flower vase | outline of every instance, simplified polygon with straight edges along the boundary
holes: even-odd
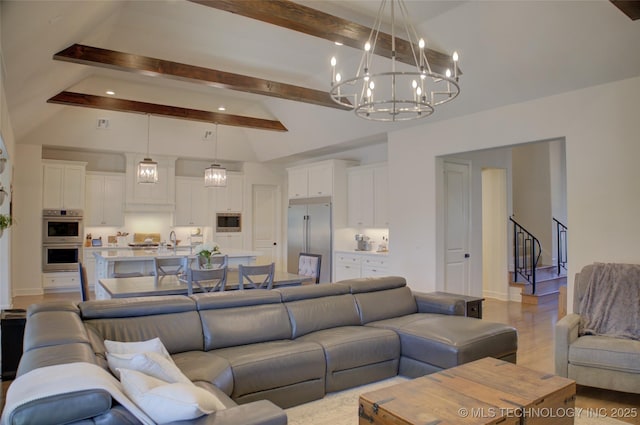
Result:
[[[212,269],[213,267],[211,262],[211,258],[210,256],[208,257],[204,257],[206,258],[206,262],[203,264],[203,268],[206,269]]]

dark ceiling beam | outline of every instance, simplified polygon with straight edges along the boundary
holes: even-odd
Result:
[[[50,103],[106,110],[147,114],[194,121],[206,122],[223,125],[284,132],[289,130],[279,121],[228,114],[150,103],[121,99],[110,97],[64,91],[46,100]]]
[[[636,0],[611,0],[612,5],[613,4],[625,14],[632,20],[636,20],[640,19],[640,1]]]
[[[141,74],[148,76],[155,76],[202,84],[213,87],[252,93],[333,108],[346,109],[332,100],[328,92],[273,81],[212,69],[154,58],[78,44],[75,44],[55,54],[53,58],[57,60]]]
[[[334,42],[339,42],[345,45],[362,50],[371,33],[371,28],[286,0],[188,0],[194,3],[229,12],[307,34]],[[426,48],[425,53],[432,71],[443,74],[449,69],[453,70],[453,63],[450,55]],[[410,42],[396,37],[396,60],[412,65],[416,65]],[[374,53],[384,57],[391,58],[391,35],[380,32]],[[413,47],[418,51],[417,45]]]

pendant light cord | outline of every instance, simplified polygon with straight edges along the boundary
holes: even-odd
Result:
[[[150,137],[150,114],[147,114],[148,121],[147,130],[147,153],[146,157],[149,158]]]

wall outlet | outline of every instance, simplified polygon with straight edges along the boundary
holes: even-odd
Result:
[[[103,118],[97,120],[97,129],[108,129],[110,124],[109,119]]]

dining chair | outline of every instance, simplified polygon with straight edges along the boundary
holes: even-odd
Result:
[[[227,279],[227,267],[225,266],[220,268],[210,269],[189,268],[187,271],[187,283],[188,295],[192,295],[194,285],[198,287],[202,293],[219,291],[220,292],[226,291],[225,290]],[[204,282],[215,282],[212,284],[204,284]]]
[[[239,290],[244,290],[244,280],[246,279],[248,285],[250,285],[250,289],[272,289],[273,285],[275,267],[275,263],[264,265],[258,265],[252,266],[239,264],[238,269]],[[257,276],[262,277],[263,281],[254,280]]]
[[[181,257],[169,258],[162,258],[154,257],[153,261],[154,265],[154,275],[158,277],[169,275],[178,275],[182,273],[184,269],[183,262]]]
[[[86,269],[79,260],[78,264],[78,268],[80,284],[81,294],[81,301],[87,301],[90,299]]]
[[[320,279],[321,262],[322,256],[321,254],[299,253],[298,272],[299,275],[307,276],[315,278],[315,284],[319,283]]]

